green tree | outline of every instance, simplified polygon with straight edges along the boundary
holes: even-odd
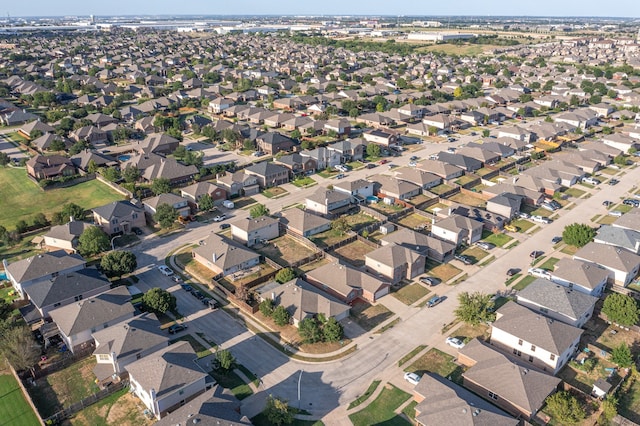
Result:
[[[640,310],[635,299],[629,296],[617,293],[610,293],[605,299],[603,304],[602,311],[607,317],[609,321],[625,326],[631,326],[637,324],[640,313]]]
[[[350,226],[346,218],[346,217],[343,216],[336,219],[331,222],[331,228],[336,231],[340,233],[341,235],[345,233],[350,230]]]
[[[630,367],[633,363],[633,357],[630,349],[628,345],[623,342],[618,346],[613,349],[612,352],[611,360],[621,368],[625,368]]]
[[[624,155],[621,154],[614,157],[614,163],[617,165],[625,165],[627,164],[627,160],[624,156]]]
[[[340,340],[343,336],[343,327],[334,317],[330,317],[327,321],[323,326],[322,330],[324,341],[329,342],[335,342]]]
[[[41,213],[37,213],[33,220],[33,223],[35,227],[44,227],[48,225],[49,223],[45,215],[46,214],[39,212]]]
[[[377,158],[380,156],[381,150],[380,146],[374,143],[369,143],[366,148],[366,152],[368,157]]]
[[[288,405],[288,401],[280,398],[269,395],[267,398],[266,404],[264,412],[270,424],[279,426],[293,423],[294,420],[293,415]]]
[[[63,206],[62,212],[66,219],[64,220],[71,220],[72,217],[75,220],[83,220],[85,216],[85,209],[73,203],[68,203]]]
[[[102,176],[103,174],[104,178],[111,182],[115,182],[121,179],[120,170],[115,167],[108,167],[102,171]]]
[[[208,211],[212,210],[214,206],[214,202],[209,194],[203,194],[198,201],[198,207],[200,211]]]
[[[478,292],[471,293],[463,292],[458,295],[459,306],[454,311],[456,318],[469,324],[476,325],[482,322],[491,321],[495,320],[495,313],[493,313],[494,304],[491,299],[491,295]]]
[[[269,215],[270,212],[268,208],[263,204],[257,204],[257,205],[251,208],[250,211],[250,217],[252,218],[256,218]]]
[[[142,301],[146,309],[152,312],[164,314],[169,311],[175,311],[176,307],[176,297],[167,291],[158,287],[154,287],[143,294]]]
[[[41,350],[40,346],[34,339],[29,327],[25,325],[20,325],[7,328],[0,334],[0,352],[13,367],[18,371],[23,371],[31,369],[37,363],[40,358]]]
[[[276,281],[282,284],[283,283],[288,282],[296,278],[295,272],[290,268],[283,268],[278,271],[275,276],[275,281]]]
[[[484,129],[482,132],[482,136],[486,138],[490,136],[490,130],[488,129]]]
[[[589,226],[585,224],[578,223],[574,223],[566,226],[563,231],[562,236],[563,240],[568,244],[577,247],[582,247],[591,242],[596,235],[596,230]]]
[[[171,192],[171,187],[169,179],[165,178],[158,178],[154,179],[151,185],[151,191],[156,195],[158,195]]]
[[[267,317],[270,317],[273,313],[274,307],[273,300],[271,299],[264,299],[259,305],[259,309],[262,314]]]
[[[119,251],[112,251],[103,256],[100,263],[101,268],[108,277],[121,276],[133,272],[137,267],[137,260],[135,255],[131,252],[117,250]]]
[[[272,317],[277,326],[283,326],[288,324],[290,319],[290,315],[289,312],[282,306],[280,305],[275,308],[273,312]]]
[[[106,233],[100,228],[96,226],[90,226],[83,231],[78,240],[78,251],[84,256],[91,256],[109,250],[110,246],[110,240]]]
[[[178,145],[178,147],[174,150],[173,154],[175,158],[180,159],[184,158],[187,152],[186,147],[183,145]]]
[[[582,421],[586,415],[585,411],[576,398],[566,391],[558,392],[550,396],[546,399],[547,411],[555,419],[553,420],[564,425],[575,425]]]
[[[610,394],[605,399],[602,403],[602,413],[600,419],[598,420],[598,424],[607,425],[611,424],[611,422],[615,417],[618,413],[617,409],[618,405],[618,400],[615,396]]]
[[[236,363],[236,359],[235,358],[230,351],[226,349],[222,349],[217,351],[215,355],[216,363],[219,367],[221,369],[227,372],[233,369]]]
[[[141,176],[141,174],[140,170],[136,167],[129,164],[130,165],[127,165],[122,173],[122,176],[127,183],[133,183],[137,181]]]
[[[0,152],[0,166],[4,167],[5,166],[10,163],[10,158],[8,154],[4,152]]]
[[[158,223],[162,228],[170,228],[177,219],[179,214],[178,214],[177,210],[167,203],[163,203],[156,208],[156,212],[153,217],[154,221]]]
[[[298,325],[298,333],[305,343],[315,343],[321,341],[323,336],[320,327],[318,323],[315,319],[311,318],[304,318]]]
[[[93,159],[91,159],[88,164],[87,166],[87,170],[89,173],[93,173],[97,172],[99,167]],[[111,167],[115,170],[118,171],[118,176],[119,174],[119,173],[118,169],[115,169],[115,167]]]

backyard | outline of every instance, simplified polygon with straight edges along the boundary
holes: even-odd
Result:
[[[96,180],[92,180],[65,188],[52,189],[45,192],[27,178],[25,169],[6,168],[0,168],[0,197],[3,201],[3,206],[0,210],[0,225],[13,230],[17,221],[24,220],[28,223],[32,222],[34,217],[38,213],[44,213],[50,217],[52,213],[60,210],[64,204],[74,203],[88,210],[114,201],[125,199],[122,195],[112,190],[107,186]]]
[[[431,219],[417,213],[413,213],[402,218],[397,222],[400,224],[410,229],[418,230],[422,230],[429,229],[431,225]]]
[[[356,267],[364,266],[365,262],[365,255],[376,249],[370,245],[358,240],[356,240],[339,248],[334,251],[338,256],[346,261],[352,265]]]
[[[39,420],[37,415],[32,409],[22,392],[17,381],[9,371],[1,371],[0,376],[0,424],[4,425],[21,426],[30,426],[39,424]]]
[[[475,207],[482,207],[486,206],[486,200],[472,195],[460,192],[448,198],[449,200],[465,205]]]
[[[256,250],[261,254],[269,258],[282,266],[287,266],[298,261],[314,254],[316,252],[293,238],[285,234],[278,238],[269,241],[266,245],[260,246]]]
[[[357,324],[365,330],[369,331],[375,328],[387,319],[391,318],[394,314],[382,304],[373,305],[361,300],[355,300],[351,309],[351,315]]]
[[[73,426],[93,426],[124,425],[149,426],[155,423],[155,419],[152,420],[145,416],[144,412],[146,408],[141,401],[130,393],[126,387],[120,391],[113,394],[97,403],[92,405],[77,413],[69,422]]]
[[[411,395],[399,389],[392,385],[387,383],[379,396],[364,409],[348,416],[354,426],[385,425],[385,426],[406,425],[410,425],[409,422],[395,412],[401,405],[411,398]]]
[[[330,229],[324,232],[319,233],[309,238],[311,241],[319,247],[324,248],[331,246],[346,239],[350,237],[349,233],[344,232],[334,229]]]

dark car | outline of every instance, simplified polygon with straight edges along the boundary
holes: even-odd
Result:
[[[515,275],[519,272],[519,269],[517,268],[511,268],[507,270],[506,275],[509,277],[511,277]]]
[[[456,254],[454,257],[455,259],[460,261],[464,263],[466,265],[470,265],[473,263],[471,259],[468,256]]]
[[[530,257],[535,259],[543,255],[544,253],[543,251],[535,250],[530,253]]]
[[[437,284],[437,280],[435,278],[429,277],[421,277],[420,280],[420,282],[430,286],[434,286]]]
[[[624,201],[623,199],[623,204],[626,205],[632,206],[638,208],[636,207],[640,206],[640,202],[639,200],[631,199],[625,199]]]
[[[415,161],[419,159],[419,157],[417,156],[414,156],[410,157],[410,159],[411,161]]]
[[[192,292],[192,295],[196,297],[197,299],[201,300],[205,298],[205,296],[204,294],[197,290],[196,290]]]
[[[557,236],[553,237],[551,241],[552,241],[553,244],[560,243],[558,242],[562,241],[562,237],[560,236]]]
[[[608,182],[608,184],[613,186],[614,185],[618,184],[619,182],[619,180],[615,179],[610,179]]]
[[[174,334],[183,331],[187,329],[187,325],[183,324],[174,324],[168,328],[168,332],[171,334]]]
[[[193,289],[190,285],[183,283],[182,285],[181,283],[181,288],[185,290],[186,291],[190,292],[194,290]]]
[[[442,297],[438,296],[433,296],[427,303],[427,307],[430,308],[435,306],[442,302],[444,300]]]
[[[230,224],[226,223],[222,223],[224,224],[220,224],[219,228],[222,229],[226,229],[230,228]]]
[[[613,204],[613,202],[608,200],[604,200],[606,201],[603,201],[602,205],[606,207],[608,207]]]

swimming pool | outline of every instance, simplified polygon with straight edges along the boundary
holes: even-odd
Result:
[[[124,162],[128,161],[131,157],[130,155],[121,155],[117,157],[120,162]]]
[[[7,276],[5,271],[0,271],[0,281],[2,281],[7,280]]]

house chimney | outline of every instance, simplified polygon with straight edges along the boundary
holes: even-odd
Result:
[[[215,263],[217,260],[217,256],[215,252],[212,254],[213,262]]]
[[[274,301],[276,300],[276,296],[275,292],[272,292],[271,295],[271,300]]]

